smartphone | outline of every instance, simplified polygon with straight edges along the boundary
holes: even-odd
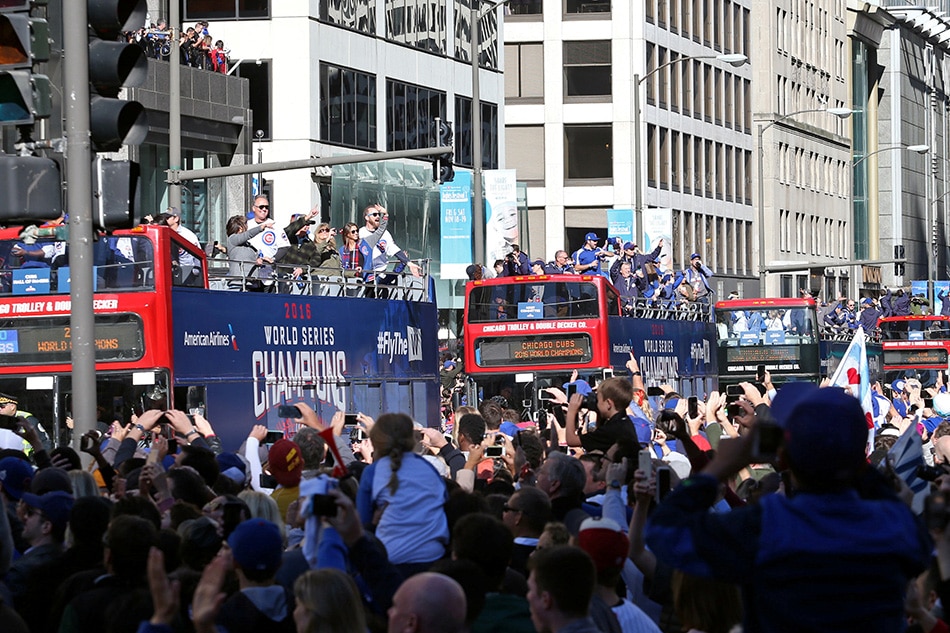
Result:
[[[662,502],[670,492],[672,487],[672,474],[669,466],[663,466],[656,469],[656,499],[657,503]]]
[[[664,392],[662,388],[653,386],[649,386],[646,391],[648,396],[654,397],[657,396],[663,396]]]
[[[566,390],[567,399],[570,400],[572,396],[576,393],[577,387],[577,385],[572,383],[567,385]]]
[[[744,412],[743,408],[735,402],[730,402],[726,408],[727,416],[731,419],[743,414]]]
[[[262,472],[259,478],[259,483],[262,488],[268,488],[270,489],[277,488],[278,484],[277,480],[271,475]]]
[[[690,396],[687,400],[688,404],[688,417],[692,418],[696,418],[699,414],[698,407],[698,398],[694,396]]]
[[[744,390],[740,385],[737,384],[733,385],[728,385],[726,392],[728,396],[739,396],[744,395]]]
[[[499,458],[505,456],[505,449],[504,445],[497,444],[486,447],[484,454],[486,458]]]
[[[758,364],[756,371],[756,382],[761,383],[765,382],[765,364]]]
[[[544,389],[540,389],[542,390],[538,390],[538,401],[543,402],[549,402],[554,400],[554,397],[548,392]]]
[[[275,443],[279,440],[284,438],[284,434],[283,431],[275,430],[268,430],[263,443],[267,445],[271,445]]]
[[[923,406],[926,408],[932,408],[933,406],[933,399],[931,398],[924,398],[923,401]]]
[[[278,408],[278,417],[285,418],[291,418],[298,419],[302,417],[302,414],[299,408],[294,405],[280,405]]]
[[[638,456],[638,469],[645,473],[648,478],[653,474],[653,453],[650,448],[640,449]]]
[[[360,427],[353,427],[350,431],[350,442],[353,443],[360,442],[368,438],[368,434]]]
[[[784,431],[778,424],[759,422],[753,428],[752,461],[762,463],[774,461],[776,458],[778,450],[784,439]]]
[[[189,409],[189,415],[194,416],[198,415],[203,417],[205,413],[204,407],[194,407]]]
[[[355,427],[359,425],[357,414],[353,413],[346,413],[344,416],[344,427]]]

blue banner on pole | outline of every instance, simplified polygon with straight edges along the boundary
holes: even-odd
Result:
[[[634,237],[634,213],[632,209],[607,209],[607,236],[610,238],[620,238],[624,242],[638,242]]]
[[[445,183],[440,186],[441,262],[440,275],[441,279],[463,279],[467,277],[465,270],[468,265],[472,263],[472,220],[471,207],[472,187],[471,172],[457,171],[453,182]]]

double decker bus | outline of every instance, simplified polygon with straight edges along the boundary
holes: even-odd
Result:
[[[886,386],[899,378],[917,378],[924,388],[935,386],[939,372],[943,371],[945,385],[950,361],[950,317],[934,315],[883,317],[878,322],[881,333],[881,344],[883,348],[883,374],[882,381]]]
[[[362,296],[361,289],[340,278],[335,292],[331,281],[318,284],[325,296],[219,290],[225,279],[210,279],[206,255],[166,227],[149,225],[98,237],[94,249],[94,336],[99,420],[125,420],[145,408],[202,409],[226,447],[237,448],[255,423],[292,433],[295,422],[277,417],[278,405],[306,402],[326,421],[338,410],[376,415],[388,411],[404,411],[423,423],[439,423],[437,313],[430,283],[411,291],[394,287],[387,299]],[[17,395],[22,409],[32,412],[58,438],[71,409],[69,252],[65,227],[41,231],[34,244],[25,244],[18,238],[0,239],[0,392]]]
[[[774,382],[801,381],[817,382],[823,376],[831,376],[844,356],[853,334],[851,330],[833,331],[819,325],[816,302],[811,298],[759,298],[721,301],[715,304],[720,382],[724,386],[744,381],[755,382],[758,367],[763,364]],[[869,368],[873,375],[882,368],[882,349],[876,332],[868,332],[866,346]]]
[[[603,377],[623,372],[632,352],[648,385],[670,384],[683,395],[702,394],[716,387],[715,332],[704,305],[676,303],[646,305],[642,302],[633,313],[626,311],[616,289],[601,275],[544,275],[506,277],[468,282],[466,288],[463,333],[465,373],[477,384],[482,398],[514,390],[519,383],[523,391],[513,394],[518,402],[531,400],[536,408],[536,392],[538,387],[559,386],[568,381],[573,370],[593,385]],[[515,382],[516,375],[525,382]]]

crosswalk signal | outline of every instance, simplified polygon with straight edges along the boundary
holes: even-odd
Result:
[[[894,260],[903,260],[905,257],[905,248],[903,244],[894,244]],[[905,272],[905,265],[903,261],[899,261],[894,263],[894,276],[903,276]]]
[[[135,101],[117,99],[120,89],[141,85],[147,77],[148,64],[143,49],[135,44],[117,41],[118,36],[123,32],[137,29],[146,22],[146,0],[87,0],[87,12],[90,32],[89,53],[89,80],[95,95],[91,96],[90,113],[90,132],[94,150],[101,152],[116,152],[124,145],[137,145],[143,142],[149,129],[144,106]]]
[[[31,6],[46,5],[46,0],[0,0],[0,126],[11,125],[31,125],[35,120],[49,117],[51,112],[51,87],[49,77],[36,71],[35,64],[49,61],[50,51],[49,29],[47,20],[31,16]]]
[[[448,152],[436,156],[433,162],[433,181],[442,183],[453,181],[455,175],[453,162],[454,158],[454,152]],[[453,146],[453,134],[452,125],[448,122],[436,119],[435,123],[437,143],[438,146]]]

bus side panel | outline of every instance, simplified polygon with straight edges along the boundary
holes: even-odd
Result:
[[[829,377],[833,375],[851,342],[846,341],[838,341],[822,340],[820,344],[821,366],[821,373]],[[883,352],[881,343],[866,342],[866,351],[869,369],[872,376],[883,370]]]
[[[708,379],[714,388],[717,373],[716,336],[713,324],[705,322],[670,320],[649,320],[625,317],[609,317],[610,339],[610,364],[616,368],[623,368],[628,360],[631,351],[635,354],[644,378],[651,383],[678,382],[682,380]]]
[[[245,437],[254,423],[292,431],[292,421],[278,419],[277,406],[306,401],[327,424],[335,411],[363,412],[374,417],[385,411],[401,411],[412,414],[418,422],[434,425],[439,421],[437,318],[435,304],[366,299],[227,292],[180,288],[173,291],[174,378],[176,386],[206,385],[207,415],[227,447],[235,448]]]

